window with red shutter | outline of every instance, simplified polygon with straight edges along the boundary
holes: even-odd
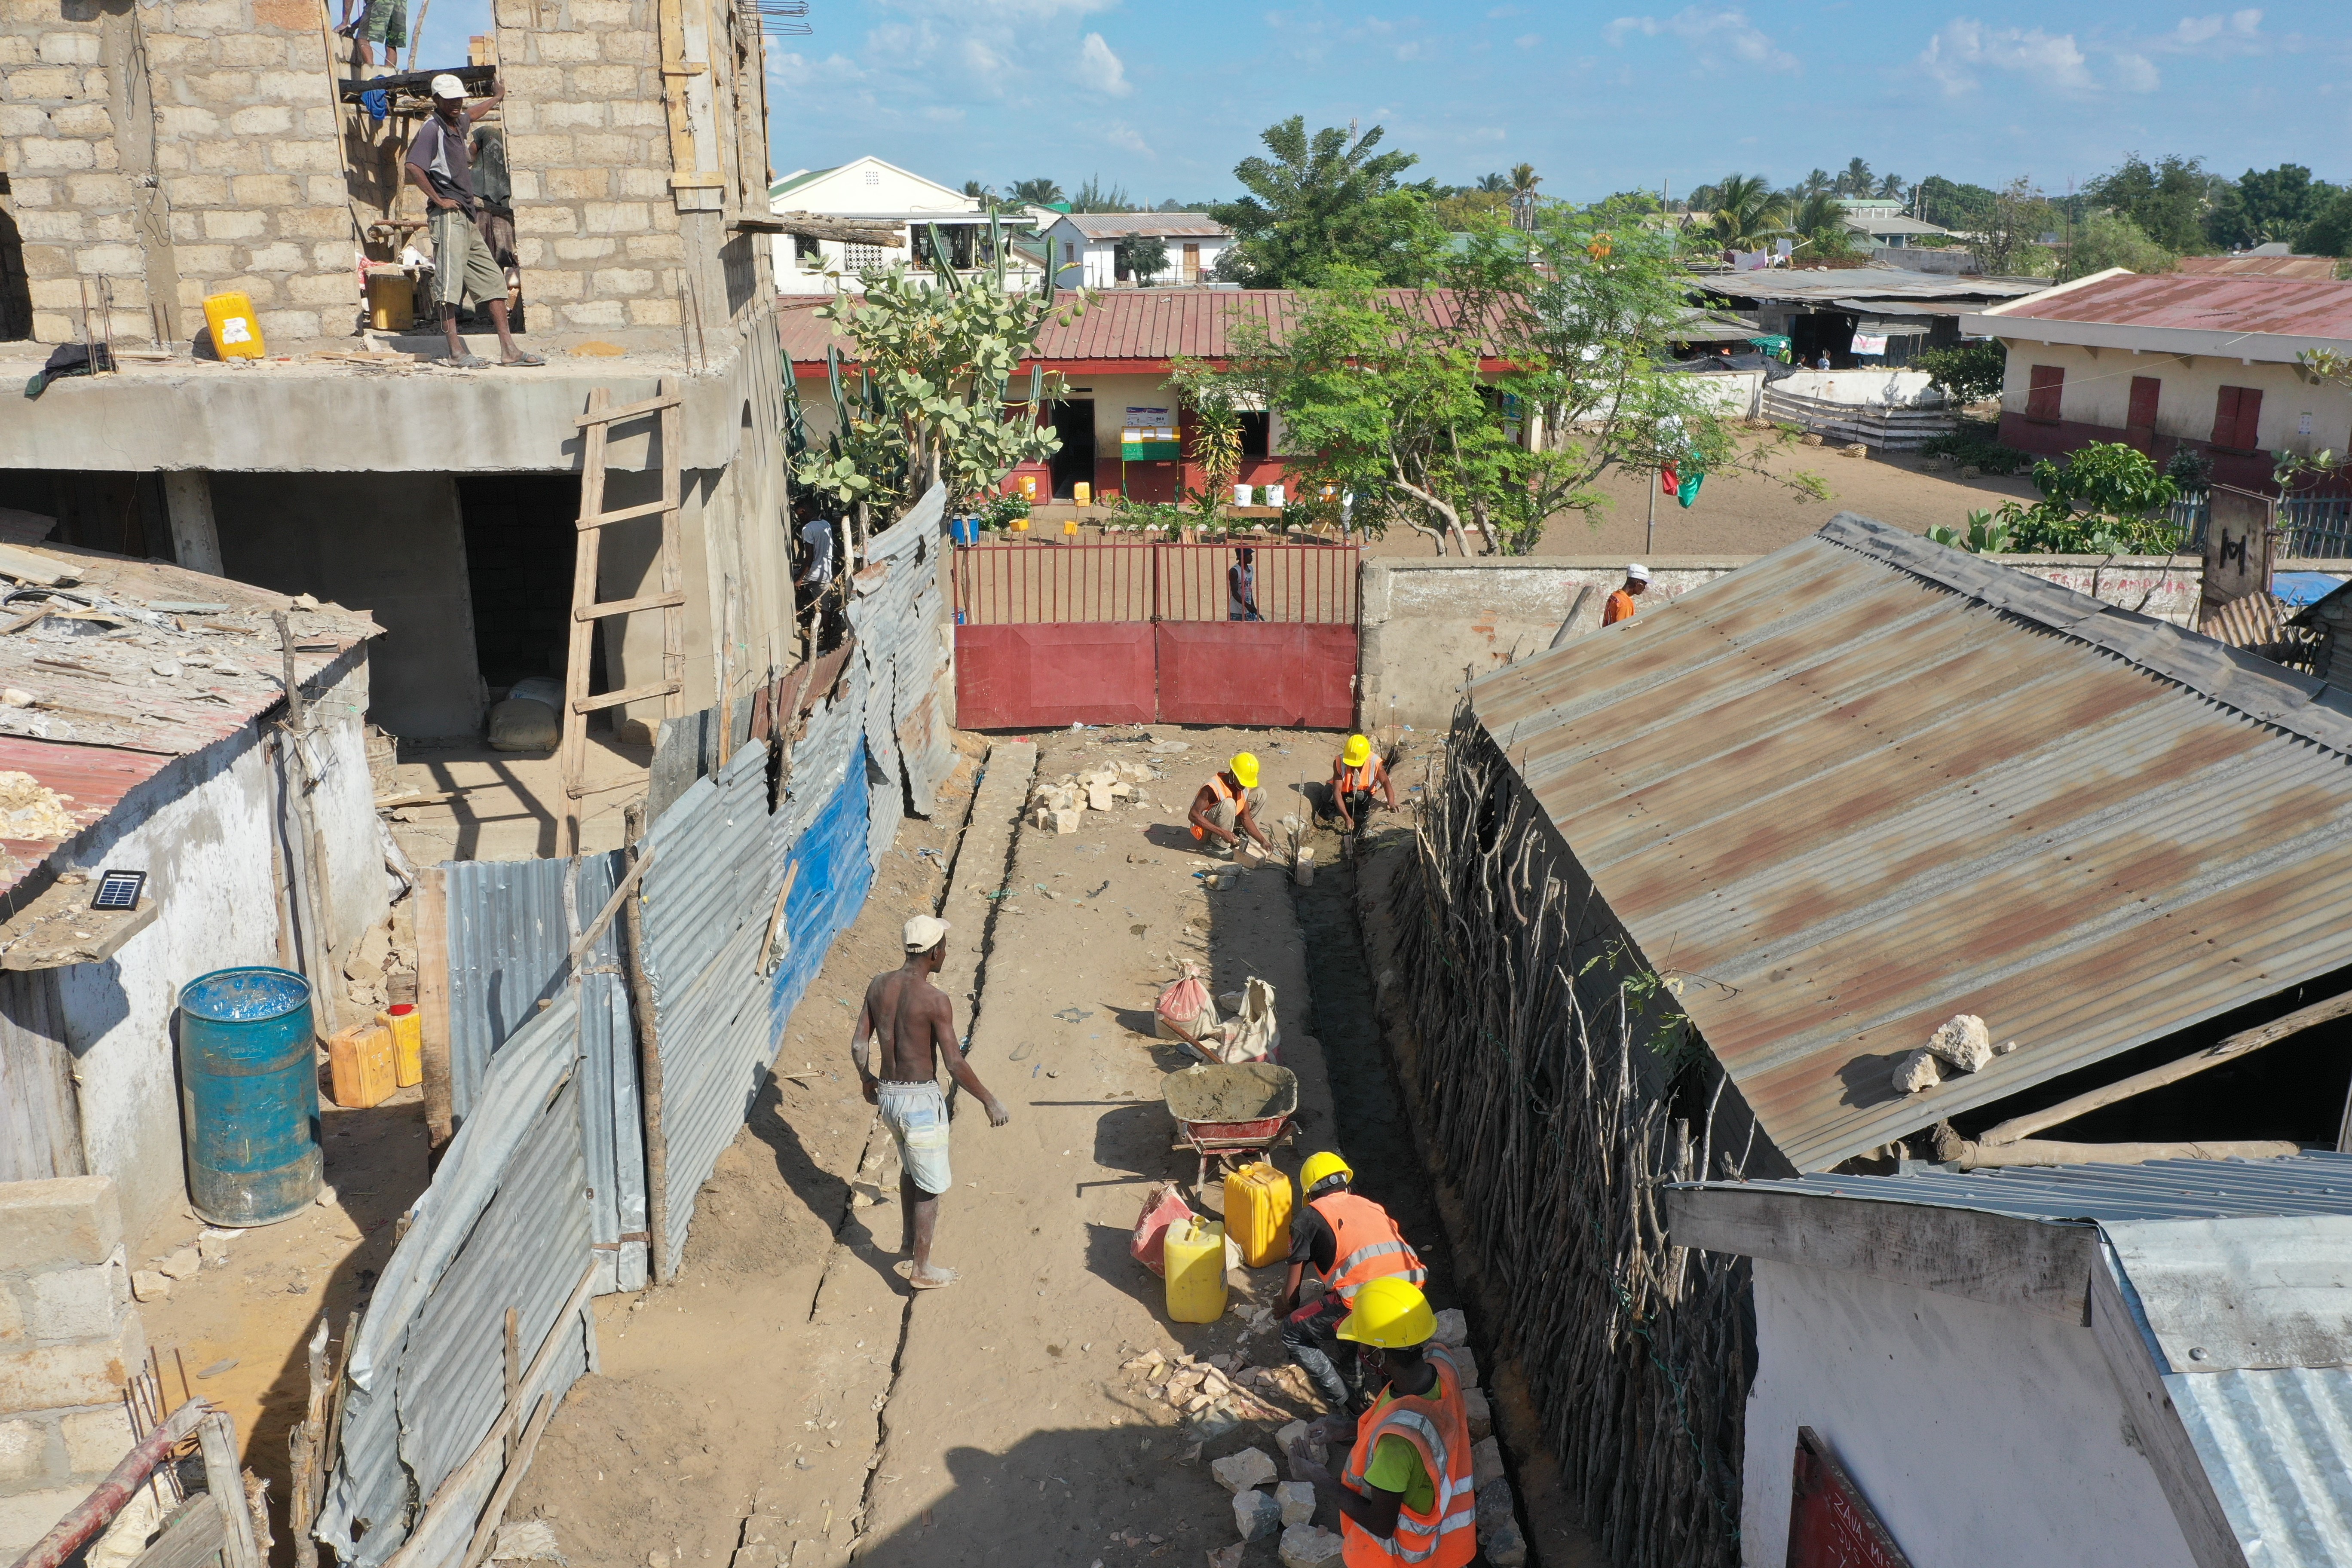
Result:
[[[2059,421],[2065,371],[2063,366],[2036,365],[2030,366],[2030,383],[2025,414],[2028,418],[2053,423]]]
[[[2241,451],[2253,451],[2259,444],[2259,422],[2263,395],[2262,389],[2225,386],[2220,389],[2213,442],[2215,446]]]
[[[2159,377],[2134,376],[2131,381],[2127,417],[2127,428],[2138,432],[2152,431],[2158,407],[2161,383]]]

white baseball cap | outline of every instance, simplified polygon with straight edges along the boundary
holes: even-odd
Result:
[[[950,929],[950,923],[930,915],[919,915],[906,921],[903,933],[904,948],[910,953],[928,952],[939,945]]]
[[[1645,565],[1639,563],[1633,563],[1626,567],[1626,575],[1629,580],[1645,583],[1651,581],[1651,572]]]
[[[464,99],[467,95],[465,85],[456,75],[449,73],[441,73],[435,76],[430,84],[431,95],[436,99]]]

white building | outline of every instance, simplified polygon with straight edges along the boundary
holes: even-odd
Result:
[[[2080,1568],[2307,1568],[2352,1561],[2352,1156],[2327,1152],[2279,1160],[2197,1161],[1693,1184],[1667,1191],[1672,1241],[1753,1259],[1756,1372],[1746,1401],[1741,1533],[1744,1563],[1823,1563],[1833,1540],[1881,1532],[1914,1568],[2063,1563]],[[1896,1561],[1885,1549],[1837,1561]]]
[[[1232,234],[1202,213],[1066,213],[1045,232],[1045,242],[1050,247],[1055,289],[1110,289],[1131,281],[1157,287],[1211,283],[1217,258],[1234,242]],[[1159,237],[1167,252],[1166,268],[1147,279],[1129,280],[1120,276],[1116,252],[1121,240],[1145,237]]]
[[[938,225],[957,271],[969,275],[991,270],[992,215],[982,201],[868,155],[833,168],[800,171],[773,182],[769,187],[770,213],[779,216],[800,215],[898,228],[920,246],[923,226]],[[777,289],[787,296],[859,291],[856,274],[865,269],[903,261],[928,274],[929,258],[914,249],[786,234],[775,247]],[[1034,221],[1025,210],[995,214],[992,226],[1005,242],[1031,232]],[[1014,288],[1035,288],[1038,269],[1025,259],[1008,263],[1008,280]]]

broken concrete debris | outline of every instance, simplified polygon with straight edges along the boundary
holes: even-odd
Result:
[[[1213,1461],[1210,1468],[1213,1478],[1229,1491],[1236,1495],[1276,1480],[1278,1473],[1274,1459],[1262,1449],[1248,1447],[1227,1458]]]
[[[1943,1062],[1962,1073],[1973,1073],[1992,1060],[1995,1053],[1983,1018],[1965,1014],[1955,1016],[1934,1031],[1926,1047]]]
[[[1066,774],[1052,784],[1040,784],[1030,795],[1030,822],[1037,828],[1063,834],[1076,832],[1086,811],[1110,812],[1119,805],[1137,801],[1136,785],[1160,775],[1144,764],[1120,762],[1078,773]]]
[[[1278,1482],[1274,1491],[1285,1527],[1294,1527],[1311,1523],[1317,1508],[1317,1494],[1312,1483],[1302,1480]]]
[[[1244,1542],[1255,1542],[1274,1534],[1281,1526],[1281,1508],[1273,1497],[1262,1491],[1252,1489],[1236,1493],[1233,1500],[1233,1510],[1237,1531]]]
[[[1437,1344],[1450,1348],[1459,1348],[1467,1345],[1468,1332],[1465,1315],[1461,1309],[1449,1308],[1437,1311],[1434,1315],[1436,1327],[1433,1341]]]
[[[1286,1568],[1331,1568],[1342,1561],[1343,1541],[1339,1535],[1308,1524],[1297,1524],[1284,1531],[1279,1548],[1279,1559]]]
[[[1938,1057],[1924,1047],[1906,1054],[1896,1062],[1892,1074],[1893,1084],[1898,1092],[1907,1095],[1922,1092],[1939,1084],[1942,1079]]]
[[[1478,1544],[1483,1558],[1495,1568],[1521,1568],[1528,1559],[1528,1547],[1517,1523],[1513,1493],[1508,1482],[1497,1474],[1490,1479],[1482,1477],[1475,1481],[1475,1516]]]

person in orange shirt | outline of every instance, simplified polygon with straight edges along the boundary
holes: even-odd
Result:
[[[1627,566],[1625,582],[1620,588],[1612,592],[1605,602],[1601,623],[1604,627],[1634,618],[1637,612],[1636,597],[1644,593],[1650,581],[1651,574],[1645,565],[1636,563]]]

